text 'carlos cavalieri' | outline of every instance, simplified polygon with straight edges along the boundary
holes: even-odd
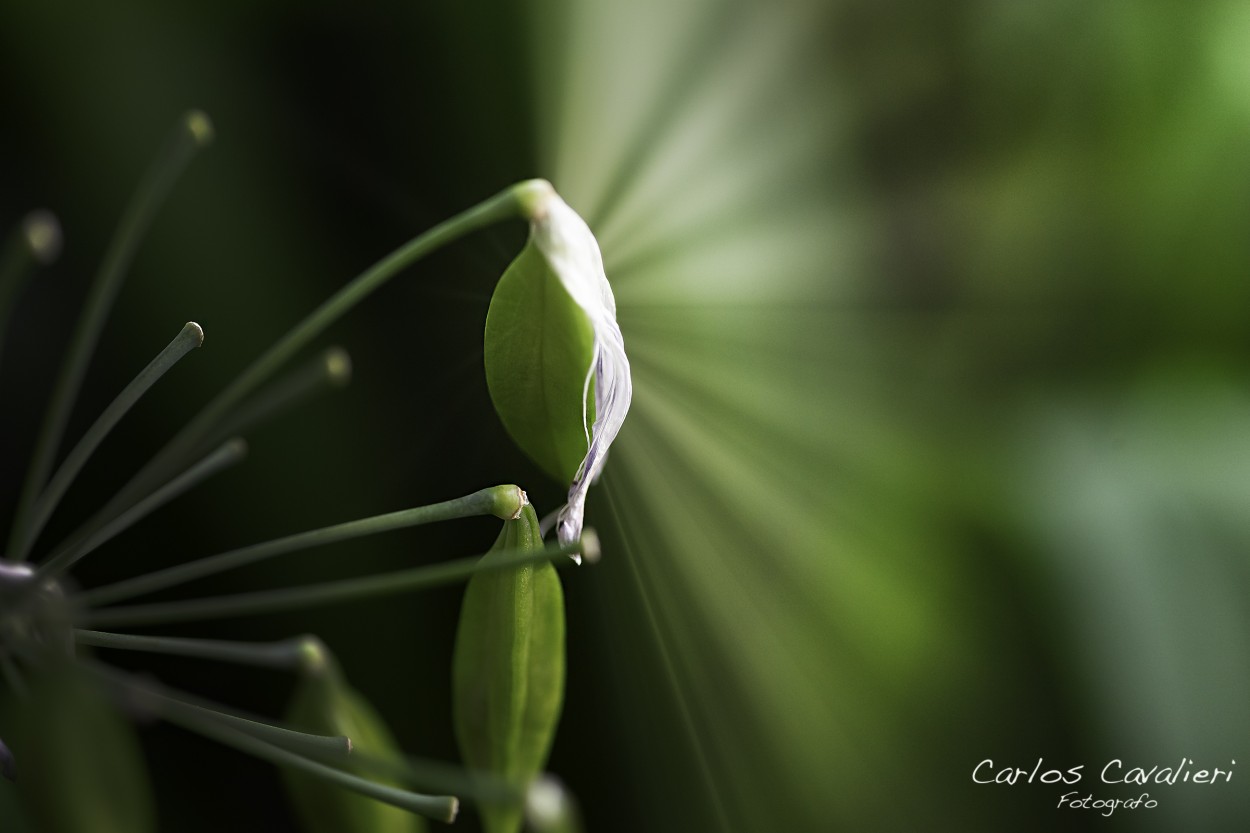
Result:
[[[1143,786],[1153,784],[1174,786],[1179,783],[1198,784],[1222,784],[1231,782],[1236,761],[1231,759],[1227,769],[1216,767],[1198,770],[1196,761],[1183,757],[1178,765],[1130,766],[1120,759],[1111,759],[1100,769],[1099,778],[1102,784]],[[1039,758],[1031,770],[1013,766],[996,766],[993,760],[988,758],[979,762],[972,771],[972,781],[980,785],[1055,784],[1072,785],[1080,783],[1084,775],[1085,764],[1064,769],[1044,768],[1044,759]],[[1102,810],[1104,816],[1109,816],[1117,809],[1152,809],[1159,803],[1147,793],[1129,798],[1095,798],[1092,793],[1083,797],[1076,791],[1069,791],[1060,796],[1057,807],[1061,808]]]

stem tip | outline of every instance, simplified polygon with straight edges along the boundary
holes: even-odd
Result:
[[[187,322],[184,326],[183,331],[193,336],[196,342],[196,347],[202,346],[204,341],[205,334],[203,329],[197,322]]]
[[[517,486],[509,484],[493,487],[480,493],[488,495],[491,501],[490,513],[502,520],[518,520],[525,506],[529,504],[527,494]]]
[[[352,374],[352,366],[349,354],[340,347],[332,347],[324,355],[324,367],[327,379],[333,387],[344,387],[350,382]]]
[[[584,529],[580,539],[581,549],[581,554],[585,561],[592,564],[598,562],[601,556],[600,541],[593,527]]]
[[[205,147],[211,143],[214,137],[214,130],[211,120],[203,111],[196,109],[187,112],[184,117],[184,124],[186,129],[191,137],[199,147]]]
[[[32,257],[42,265],[51,264],[59,255],[62,243],[62,234],[60,225],[55,215],[46,210],[35,210],[26,215],[22,222],[22,232]]]

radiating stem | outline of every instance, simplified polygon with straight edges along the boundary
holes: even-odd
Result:
[[[16,298],[32,273],[35,264],[46,264],[52,262],[59,254],[61,238],[60,226],[54,215],[46,211],[35,211],[28,214],[17,228],[11,233],[0,254],[0,350],[2,350],[9,321]]]
[[[519,803],[524,800],[526,790],[493,773],[469,770],[441,762],[409,757],[399,759],[374,757],[365,752],[353,750],[353,765],[363,773],[423,789],[452,793],[474,802]]]
[[[336,785],[418,814],[449,823],[455,819],[459,808],[459,800],[451,796],[429,796],[385,786],[348,773],[321,762],[329,752],[340,761],[351,748],[346,738],[329,738],[285,730],[215,711],[166,695],[96,663],[89,663],[91,668],[115,686],[124,689],[139,702],[151,706],[164,719],[191,731],[269,762],[302,770]],[[333,750],[323,748],[326,741],[332,741]],[[298,751],[301,744],[308,754]]]
[[[210,428],[200,451],[230,436],[239,434],[281,411],[327,387],[342,387],[350,381],[351,365],[347,353],[339,348],[331,348],[321,356],[287,374],[261,390]],[[144,497],[124,486],[96,514],[96,523],[105,523],[127,512]],[[161,471],[151,482],[164,484],[175,472],[171,469]],[[184,458],[171,459],[168,464],[186,465]]]
[[[240,733],[299,755],[341,764],[347,764],[352,750],[351,740],[344,736],[329,736],[301,732],[243,717],[184,693],[169,693],[158,684],[137,680],[127,673],[115,670],[95,661],[87,661],[83,664],[110,685],[126,692],[127,699],[136,706],[174,722],[221,728]]]
[[[126,650],[222,661],[275,669],[296,671],[302,668],[307,659],[308,638],[303,637],[264,643],[185,638],[143,636],[76,629],[73,637],[79,645],[101,648]]]
[[[525,494],[518,487],[509,485],[488,488],[457,499],[321,528],[222,553],[88,591],[80,596],[84,605],[94,607],[110,604],[287,553],[428,523],[466,517],[491,514],[504,519],[511,518],[525,503]]]
[[[351,359],[346,351],[337,347],[331,347],[320,356],[280,378],[273,384],[262,389],[254,396],[242,403],[210,430],[206,442],[211,445],[227,436],[237,435],[327,388],[342,388],[351,381]]]
[[[183,727],[271,763],[301,770],[335,785],[400,808],[445,823],[454,822],[459,810],[459,800],[453,796],[431,796],[391,787],[339,770],[225,726],[218,726],[208,723],[198,725],[172,714],[169,719]]]
[[[541,550],[514,550],[498,552],[489,564],[481,565],[481,554],[434,565],[361,578],[273,590],[181,601],[86,611],[81,614],[85,623],[95,627],[128,627],[277,612],[321,604],[358,600],[448,584],[467,579],[479,570],[503,569],[547,561],[570,563],[565,557],[580,552],[589,562],[597,559],[598,545],[593,529],[584,531],[581,541],[559,546],[548,546]]]
[[[428,230],[385,257],[350,282],[293,328],[241,374],[178,433],[122,490],[119,496],[132,501],[160,484],[163,473],[194,454],[207,442],[213,428],[250,394],[334,322],[398,273],[427,255],[471,232],[501,220],[521,216],[534,187],[529,181],[509,188]]]
[[[35,499],[47,481],[90,359],[104,324],[138,246],[159,208],[196,150],[207,145],[212,135],[211,124],[203,113],[196,111],[186,114],[172,136],[145,175],[127,207],[95,278],[59,375],[31,460],[16,514],[9,544],[10,551],[27,538]]]
[[[247,448],[243,440],[235,438],[226,442],[211,454],[113,520],[102,523],[95,517],[53,553],[38,569],[38,579],[55,579],[88,554],[150,513],[219,471],[239,462],[245,457]]]
[[[10,557],[20,560],[25,559],[38,536],[76,476],[103,440],[145,392],[185,355],[203,343],[204,333],[198,324],[189,321],[174,339],[135,377],[103,412],[67,456],[35,503],[25,538],[17,543]]]
[[[202,722],[206,725],[216,725],[251,737],[301,756],[347,764],[352,748],[351,740],[343,736],[326,736],[306,733],[243,718],[191,703],[159,693],[151,693],[146,696],[160,701],[158,709],[162,717],[179,722]]]

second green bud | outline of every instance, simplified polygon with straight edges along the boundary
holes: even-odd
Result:
[[[545,562],[520,567],[482,570],[469,581],[462,604],[453,665],[453,702],[456,737],[467,766],[502,778],[524,790],[543,769],[553,741],[563,702],[565,678],[565,614],[562,588],[555,567]],[[544,547],[533,507],[525,505],[518,519],[505,522],[504,530],[481,564],[486,567],[504,551],[532,551]],[[486,833],[516,833],[521,827],[524,807],[519,803],[484,803],[480,808]]]

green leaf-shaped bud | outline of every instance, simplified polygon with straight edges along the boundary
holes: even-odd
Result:
[[[598,243],[588,225],[544,180],[531,180],[514,187],[522,213],[530,220],[530,237],[524,249],[501,278],[488,311],[485,340],[485,363],[489,390],[502,422],[519,446],[556,478],[569,484],[567,503],[558,510],[555,525],[559,542],[567,545],[581,536],[587,491],[602,473],[609,449],[621,429],[632,400],[632,376],[619,325],[614,294],[606,276]]]
[[[571,483],[587,451],[586,424],[583,420],[584,386],[593,351],[593,334],[589,320],[570,296],[538,247],[531,240],[503,274],[491,299],[486,322],[484,342],[486,378],[492,401],[507,431],[520,448],[557,481]],[[588,403],[587,419],[593,418],[593,405]]]
[[[2,783],[0,789],[16,791],[31,829],[47,833],[145,833],[157,830],[153,797],[141,749],[131,724],[78,664],[67,658],[56,659],[32,676],[26,698],[11,697],[3,707],[2,735],[12,751],[16,784]]]
[[[469,767],[503,777],[523,789],[542,771],[552,744],[563,701],[565,673],[565,629],[563,591],[554,566],[545,562],[511,569],[487,570],[475,574],[468,584],[462,606],[453,664],[453,702],[455,729],[462,756]],[[487,566],[498,551],[541,549],[542,543],[538,521],[532,507],[527,505],[517,520],[507,521],[492,551],[481,562]],[[520,802],[512,804],[483,804],[480,809],[487,833],[515,833],[520,829],[524,808]]]
[[[317,734],[348,737],[355,755],[374,762],[398,762],[403,753],[379,714],[359,693],[348,685],[332,656],[317,639],[308,638],[305,649],[307,653],[304,672],[294,692],[286,718],[292,728]],[[332,785],[301,771],[287,769],[282,772],[289,795],[306,831],[310,833],[419,833],[426,829],[423,819],[407,811]],[[347,769],[383,783],[387,782],[358,766]]]

